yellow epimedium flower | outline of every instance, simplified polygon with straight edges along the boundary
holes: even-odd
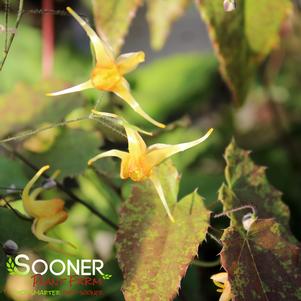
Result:
[[[23,190],[22,195],[23,206],[25,210],[28,215],[34,218],[32,226],[32,231],[35,236],[40,240],[50,243],[67,243],[67,242],[47,236],[46,233],[51,229],[57,225],[62,223],[68,218],[68,214],[64,209],[64,200],[57,198],[50,200],[37,200],[38,195],[43,191],[43,188],[37,188],[30,192],[31,189],[38,179],[45,171],[49,169],[49,165],[45,165],[47,166],[42,167],[27,184]]]
[[[108,43],[106,37],[102,33],[100,38],[91,27],[75,12],[69,7],[67,7],[67,11],[74,17],[86,32],[90,39],[95,54],[96,64],[92,72],[91,77],[88,81],[73,87],[57,92],[46,94],[49,96],[54,96],[81,91],[86,89],[95,88],[100,90],[113,92],[131,106],[134,111],[135,111],[148,121],[159,127],[164,128],[165,125],[156,121],[152,118],[141,108],[139,104],[134,98],[131,93],[129,84],[124,77],[124,75],[134,70],[142,62],[144,62],[145,56],[144,52],[141,51],[137,52],[123,54],[116,58],[115,58],[111,47]]]
[[[221,293],[221,295],[219,299],[219,301],[230,301],[232,298],[230,282],[228,280],[228,275],[226,272],[222,272],[211,276],[211,278],[216,286],[218,287],[217,291]]]
[[[139,133],[139,132],[143,132],[137,128],[130,125],[116,115],[102,112],[92,111],[93,114],[101,116],[107,116],[118,119],[125,129],[128,142],[128,152],[117,150],[116,149],[105,152],[98,155],[88,161],[89,166],[97,160],[106,157],[117,157],[121,159],[120,177],[123,179],[129,178],[137,182],[143,181],[148,179],[152,181],[167,213],[172,222],[174,220],[170,211],[159,179],[153,171],[153,168],[161,163],[161,162],[175,154],[186,150],[195,146],[206,140],[214,129],[211,129],[202,137],[196,140],[189,142],[175,145],[161,144],[155,144],[149,147],[148,148]]]

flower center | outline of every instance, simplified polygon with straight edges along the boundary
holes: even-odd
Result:
[[[111,91],[114,86],[119,82],[122,77],[118,70],[116,64],[109,66],[102,66],[98,65],[93,69],[91,78],[93,84],[97,89],[102,90]]]
[[[145,180],[150,177],[151,173],[151,169],[149,165],[146,161],[141,158],[140,160],[136,160],[132,157],[126,164],[125,168],[124,169],[124,178],[131,178],[133,181],[138,182]]]

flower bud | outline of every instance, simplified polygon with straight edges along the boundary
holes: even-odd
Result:
[[[243,226],[246,231],[250,231],[249,230],[251,226],[256,220],[257,219],[255,215],[253,214],[255,213],[248,213],[243,216],[242,221]]]
[[[3,245],[3,252],[4,250],[5,254],[10,255],[15,255],[17,252],[19,248],[17,244],[17,243],[12,240],[7,240]]]

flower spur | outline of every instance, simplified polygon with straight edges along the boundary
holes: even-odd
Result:
[[[113,92],[131,106],[134,111],[153,124],[164,129],[165,125],[156,121],[145,112],[134,98],[131,93],[129,84],[124,77],[124,75],[134,70],[140,63],[144,61],[145,55],[143,51],[123,54],[115,59],[111,48],[107,41],[106,37],[102,33],[100,38],[91,27],[75,12],[69,7],[67,7],[67,11],[74,17],[86,32],[89,37],[95,54],[96,64],[92,72],[91,77],[88,81],[73,87],[57,92],[46,94],[49,96],[54,96],[81,91],[86,89],[95,88],[100,90]]]
[[[45,165],[47,166],[42,167],[27,184],[23,190],[22,195],[23,206],[25,210],[28,215],[34,218],[32,226],[32,232],[39,240],[44,241],[50,243],[67,243],[73,246],[71,243],[67,242],[47,236],[46,233],[51,229],[57,225],[62,223],[68,218],[68,214],[64,209],[64,200],[57,198],[50,200],[37,200],[38,195],[43,191],[42,187],[34,189],[31,193],[30,191],[31,189],[38,179],[45,171],[49,169],[49,165]],[[55,177],[53,175],[52,179]]]
[[[197,145],[204,141],[209,137],[213,130],[211,128],[205,135],[198,139],[190,142],[173,145],[163,144],[155,144],[149,147],[148,148],[139,133],[141,130],[129,124],[118,116],[113,114],[98,112],[92,110],[92,113],[99,116],[108,116],[113,118],[117,118],[124,128],[127,136],[128,144],[128,152],[117,150],[115,149],[99,154],[88,161],[88,165],[92,164],[97,160],[106,157],[117,157],[121,159],[120,177],[123,179],[129,178],[136,182],[143,181],[149,179],[153,184],[157,192],[169,218],[174,222],[174,220],[168,206],[161,183],[159,179],[153,170],[154,167],[158,165],[166,159],[179,152],[184,151]]]
[[[220,292],[221,294],[219,301],[230,301],[232,298],[231,288],[230,283],[228,279],[228,274],[225,272],[220,272],[222,273],[218,273],[211,276],[211,278],[216,286],[218,287],[217,292]]]

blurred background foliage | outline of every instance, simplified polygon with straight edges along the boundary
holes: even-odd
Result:
[[[124,21],[124,34],[129,30],[123,49],[132,51],[145,50],[147,54],[145,64],[128,77],[133,93],[145,110],[153,117],[168,124],[167,130],[154,130],[154,137],[148,140],[153,142],[176,143],[197,138],[209,127],[215,127],[215,133],[202,145],[174,157],[173,161],[181,174],[179,199],[197,189],[210,210],[220,210],[217,192],[223,181],[225,164],[222,154],[233,136],[240,147],[252,150],[251,156],[257,164],[266,166],[268,179],[276,188],[283,192],[283,200],[289,206],[291,213],[290,223],[293,234],[300,240],[301,201],[301,90],[300,85],[301,13],[296,5],[293,13],[282,27],[279,45],[255,70],[255,80],[247,82],[250,87],[243,103],[238,107],[234,106],[231,92],[220,75],[218,61],[211,48],[205,27],[197,11],[189,1],[182,1],[181,11],[165,13],[172,19],[184,14],[183,18],[177,21],[164,47],[164,41],[170,23],[151,23],[158,9],[148,1],[148,9],[139,5],[136,17],[131,26]],[[10,145],[36,166],[50,164],[53,171],[59,168],[62,172],[58,180],[117,224],[121,202],[130,194],[130,184],[119,179],[117,162],[110,159],[97,163],[93,169],[87,167],[87,160],[102,150],[107,150],[116,144],[125,149],[127,144],[123,136],[103,123],[87,119],[90,109],[96,106],[98,110],[119,112],[130,121],[146,129],[150,126],[113,96],[93,90],[55,98],[47,98],[44,93],[83,82],[89,75],[92,65],[88,40],[79,26],[68,16],[55,16],[55,46],[54,68],[50,78],[42,80],[42,46],[40,14],[25,13],[3,69],[0,74],[0,137],[3,139],[65,121],[80,118],[87,118],[13,141]],[[75,204],[61,192],[52,190],[45,193],[45,198],[60,194],[67,202],[69,217],[68,221],[54,229],[52,233],[81,247],[76,250],[76,258],[99,257],[105,261],[105,271],[113,275],[109,281],[105,281],[103,297],[88,298],[92,300],[124,300],[121,292],[122,276],[117,264],[114,245],[115,231],[79,203]],[[46,248],[31,235],[29,222],[18,219],[9,209],[0,208],[1,242],[12,239],[23,249],[31,249],[34,254],[51,259],[57,256],[57,252]],[[220,268],[204,268],[191,265],[182,281],[180,292],[176,300],[216,300],[217,295],[209,277]],[[33,170],[11,153],[0,147],[0,178],[1,194],[11,193],[8,188],[22,188],[33,174]],[[63,10],[68,4],[84,15],[93,23],[92,4],[88,1],[64,1],[55,0],[55,10]],[[214,261],[221,248],[209,237],[200,250],[199,259]],[[145,16],[150,23],[151,41],[155,48],[163,47],[160,53],[150,49]],[[41,9],[41,1],[25,1],[24,9]],[[212,226],[222,229],[228,224],[226,219],[212,221]],[[10,16],[10,26],[14,26],[13,18],[18,6],[12,4]],[[55,297],[51,300],[85,300],[80,297]],[[1,268],[1,290],[7,281]],[[4,47],[4,33],[1,32],[0,49]],[[4,23],[4,11],[2,10],[0,24]],[[97,26],[104,26],[100,19],[96,19]],[[0,261],[4,262],[5,256],[1,253]],[[243,63],[235,68],[246,68]],[[19,198],[18,192],[12,197]],[[1,301],[8,297],[0,296]],[[16,201],[15,208],[20,207]]]

